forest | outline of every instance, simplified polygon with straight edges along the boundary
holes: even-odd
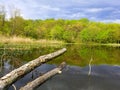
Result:
[[[120,24],[116,23],[107,23],[91,21],[86,18],[82,18],[78,20],[74,20],[58,19],[52,19],[54,18],[43,20],[39,19],[35,20],[31,19],[25,19],[20,15],[19,10],[14,11],[14,12],[10,18],[8,20],[6,17],[6,13],[3,7],[0,12],[0,36],[8,37],[8,38],[13,36],[22,37],[26,37],[38,40],[42,39],[53,40],[59,40],[64,41],[67,43],[84,43],[88,42],[101,43],[120,43]]]

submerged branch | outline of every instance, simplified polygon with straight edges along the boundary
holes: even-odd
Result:
[[[66,65],[66,63],[64,62],[60,64],[59,67],[56,68],[50,71],[39,77],[31,82],[30,82],[26,85],[23,87],[19,89],[21,90],[34,90],[34,88],[41,84],[51,77],[57,74],[57,73],[61,73],[61,71]]]

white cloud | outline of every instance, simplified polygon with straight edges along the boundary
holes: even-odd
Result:
[[[39,5],[39,8],[46,10],[56,11],[60,11],[60,8],[54,7],[49,6],[51,5]]]
[[[116,9],[118,10],[115,10],[111,13],[116,14],[120,14],[120,9]]]
[[[120,23],[120,19],[117,19],[113,20],[101,20],[101,22],[109,23],[113,22],[111,23]]]
[[[82,13],[78,12],[80,13],[75,13],[69,16],[71,19],[75,19],[84,18],[86,17],[86,14]]]
[[[93,13],[96,12],[94,13],[98,12],[103,11],[103,8],[92,8],[84,10],[87,12],[91,12]]]
[[[114,9],[111,7],[104,7],[106,8],[102,7],[104,8],[100,7],[102,8],[87,8],[86,7],[85,12],[89,12],[94,13],[105,11],[112,10]]]
[[[119,13],[120,15],[120,8],[116,6],[120,5],[120,1],[118,0],[85,0],[0,0],[0,5],[5,5],[6,9],[8,13],[7,13],[10,18],[10,11],[11,7],[14,8],[14,6],[22,11],[21,12],[21,13],[24,18],[39,19],[56,18],[73,19],[86,18],[93,20],[109,20],[116,19],[116,20],[116,22],[119,22],[119,20],[117,20],[118,19],[120,18]]]

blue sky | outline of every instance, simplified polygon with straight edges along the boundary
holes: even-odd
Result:
[[[107,22],[116,22],[120,23],[120,0],[0,0],[0,5],[4,5],[6,8],[7,13],[7,17],[11,16],[10,15],[10,11],[14,8],[20,9],[21,13],[22,16],[27,19],[44,19],[53,18],[57,19],[61,18],[66,19],[74,19],[87,18],[91,20]]]

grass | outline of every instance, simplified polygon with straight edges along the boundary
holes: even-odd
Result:
[[[51,40],[43,39],[37,40],[25,37],[19,37],[15,36],[11,37],[0,36],[0,44],[24,44],[22,45],[31,44],[35,45],[39,44],[37,45],[42,44],[42,45],[45,44],[49,45],[52,44],[76,44],[87,45],[91,45],[100,46],[98,45],[102,46],[100,45],[104,46],[107,46],[120,47],[120,44],[112,43],[105,44],[97,43],[88,43],[90,42],[86,43],[66,43],[62,41],[56,40]]]
[[[33,39],[24,37],[19,37],[15,36],[11,37],[0,36],[0,49],[11,49],[11,50],[15,49],[16,51],[16,49],[21,50],[28,50],[33,48],[46,47],[46,46],[49,47],[57,47],[55,48],[61,47],[65,44],[64,43],[63,41],[53,40],[40,39],[40,40]]]
[[[120,44],[114,43],[107,43],[109,44],[104,44],[102,45],[108,46],[119,47],[120,47]]]
[[[33,40],[29,38],[15,37],[17,36],[11,37],[7,37],[1,36],[0,39],[1,42],[0,43],[6,44],[15,43],[33,43]]]
[[[107,46],[116,47],[120,47],[120,43],[104,43],[106,44],[100,43],[88,42],[86,43],[74,43],[77,44],[85,45],[92,46]]]
[[[49,40],[43,39],[37,40],[29,38],[23,37],[16,37],[18,36],[8,37],[0,36],[0,43],[3,44],[38,44],[42,43],[40,44],[49,43],[55,44],[53,43],[57,44],[61,44],[65,42],[62,41],[54,40]]]

